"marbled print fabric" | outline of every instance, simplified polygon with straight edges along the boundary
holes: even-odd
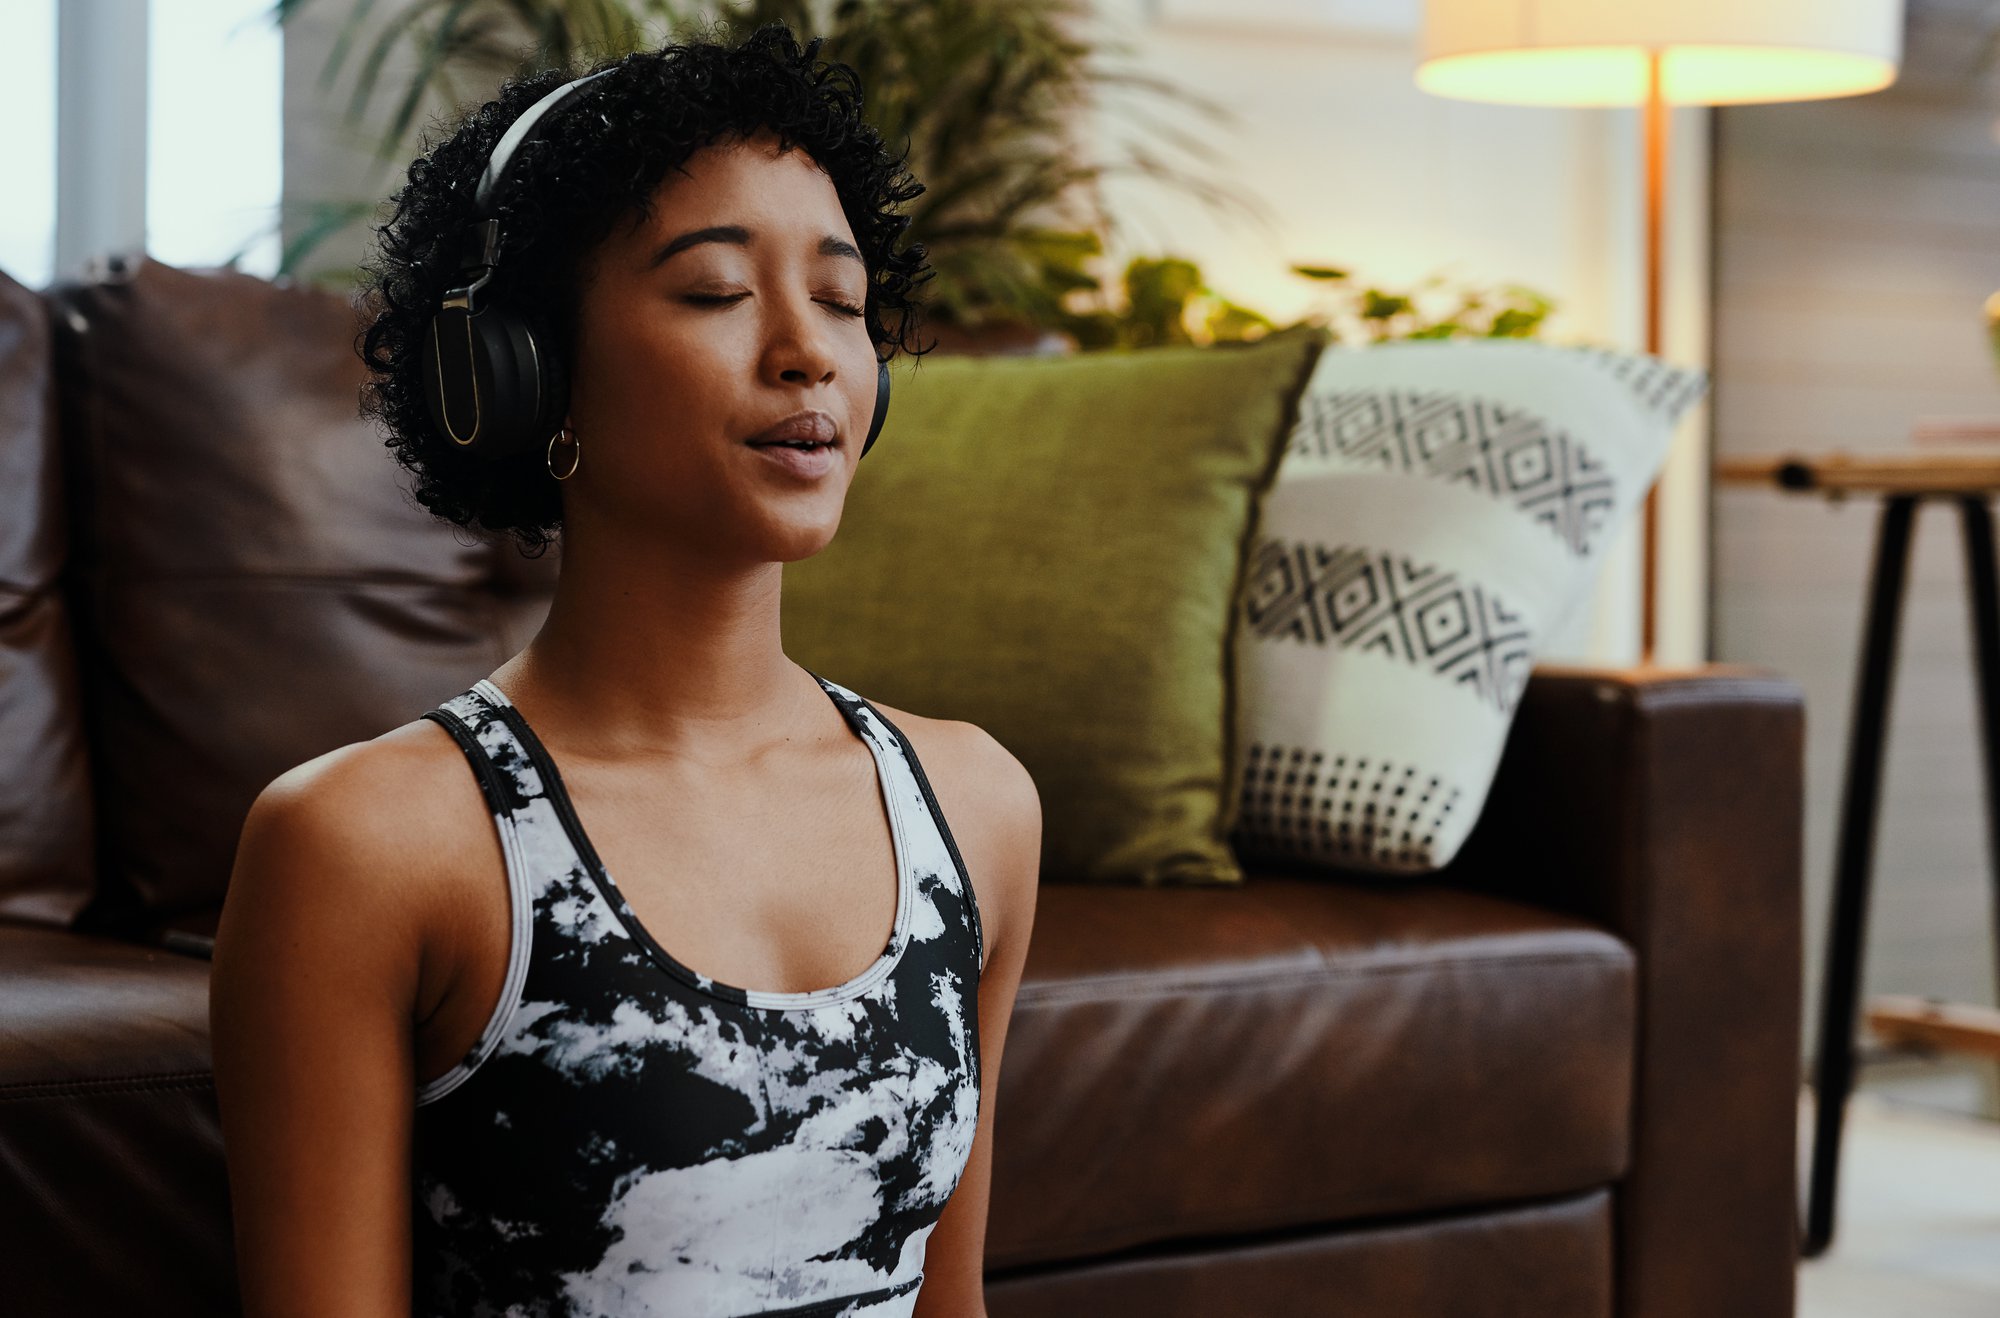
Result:
[[[977,994],[983,950],[977,907],[959,854],[908,739],[863,698],[814,674],[875,758],[896,845],[899,899],[891,941],[868,971],[836,988],[793,994],[744,990],[712,980],[675,960],[633,916],[582,830],[547,752],[498,687],[485,680],[427,714],[461,741],[499,829],[514,903],[514,943],[500,1004],[478,1044],[455,1068],[418,1091],[414,1146],[415,1313],[469,1318],[910,1315],[922,1280],[926,1243],[969,1158],[980,1107]]]

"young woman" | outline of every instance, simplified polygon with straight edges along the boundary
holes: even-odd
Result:
[[[561,579],[543,629],[485,679],[412,722],[291,769],[260,794],[245,824],[216,947],[211,1015],[244,1300],[249,1315],[978,1315],[1000,1053],[1032,926],[1042,816],[1033,781],[981,728],[876,705],[788,659],[780,642],[781,569],[830,543],[872,422],[880,357],[907,344],[924,258],[895,206],[921,191],[864,121],[854,76],[774,24],[738,46],[692,41],[601,66],[512,145],[483,292],[523,315],[563,380],[558,426],[497,460],[461,448],[426,391],[441,303],[465,281],[478,183],[508,129],[570,77],[553,72],[512,82],[412,165],[371,267],[367,402],[426,507],[454,523],[542,545],[560,530]]]

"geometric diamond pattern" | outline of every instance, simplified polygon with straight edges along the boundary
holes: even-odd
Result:
[[[1261,641],[1290,641],[1373,653],[1423,668],[1460,687],[1510,716],[1533,668],[1532,636],[1526,619],[1488,589],[1434,565],[1421,564],[1402,556],[1359,547],[1288,543],[1266,536],[1254,545],[1243,595],[1245,634]]]
[[[1658,358],[1584,346],[1569,346],[1564,349],[1600,367],[1627,385],[1635,396],[1653,411],[1665,417],[1676,418],[1705,392],[1708,382],[1706,374],[1700,370],[1676,367]]]
[[[1605,466],[1580,444],[1524,409],[1497,405],[1489,399],[1436,392],[1379,389],[1310,391],[1301,401],[1301,413],[1287,450],[1311,458],[1334,457],[1460,484],[1509,503],[1554,534],[1579,558],[1587,555],[1618,502],[1614,479]]]

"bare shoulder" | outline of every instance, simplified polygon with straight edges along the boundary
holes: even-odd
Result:
[[[870,702],[909,739],[971,878],[989,943],[996,946],[1031,923],[1039,871],[1043,813],[1038,790],[1030,773],[1005,746],[979,725],[966,721],[928,718],[876,702]]]
[[[444,877],[481,856],[457,847],[462,815],[484,823],[484,810],[462,810],[461,794],[478,786],[448,732],[414,724],[327,752],[282,773],[259,793],[244,822],[215,945],[209,1012],[217,1100],[224,1135],[245,1313],[300,1312],[336,1295],[344,1312],[407,1312],[411,1102],[417,1083],[414,1039],[439,962],[432,942]]]
[[[479,798],[478,784],[451,734],[427,719],[415,719],[370,739],[338,747],[285,771],[265,787],[253,804],[248,822],[296,835],[296,841],[333,847],[361,873],[392,879],[404,878],[431,865],[431,858],[476,834],[486,812],[453,808]],[[448,836],[453,830],[466,834],[466,839]]]
[[[268,785],[262,796],[289,802],[313,801],[325,808],[342,804],[383,804],[392,800],[400,789],[423,785],[444,765],[463,756],[448,732],[428,719],[415,719],[371,738],[335,748],[287,770]]]
[[[1015,828],[1040,823],[1039,793],[1029,772],[1005,746],[979,725],[967,721],[927,718],[877,702],[870,702],[907,735],[943,808],[948,813],[956,835],[961,817],[969,824]],[[962,807],[956,812],[944,798],[949,793]]]
[[[245,818],[216,943],[218,969],[253,947],[269,950],[281,940],[297,952],[419,972],[440,913],[449,909],[456,872],[498,846],[474,776],[449,732],[420,718],[369,739],[335,748],[283,772],[259,793]]]

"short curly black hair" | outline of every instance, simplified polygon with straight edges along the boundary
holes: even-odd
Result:
[[[899,207],[925,190],[863,117],[863,91],[851,66],[818,58],[824,37],[802,45],[788,26],[773,20],[732,46],[707,34],[577,70],[553,69],[513,79],[426,147],[408,169],[407,183],[389,198],[394,211],[373,229],[380,240],[362,269],[359,291],[363,322],[356,346],[372,377],[362,388],[361,413],[380,422],[396,460],[414,474],[413,497],[435,515],[472,531],[510,534],[530,556],[544,552],[561,524],[561,500],[540,448],[498,462],[464,453],[438,432],[429,415],[420,370],[422,335],[457,273],[477,181],[500,137],[531,104],[572,78],[616,66],[616,72],[546,117],[513,158],[498,212],[507,251],[488,292],[531,317],[565,367],[573,358],[584,261],[623,216],[650,214],[650,200],[665,176],[705,145],[772,130],[784,147],[801,146],[831,178],[870,275],[864,321],[881,359],[926,351],[913,340],[920,313],[916,289],[934,275],[921,242],[900,242],[911,220]]]

